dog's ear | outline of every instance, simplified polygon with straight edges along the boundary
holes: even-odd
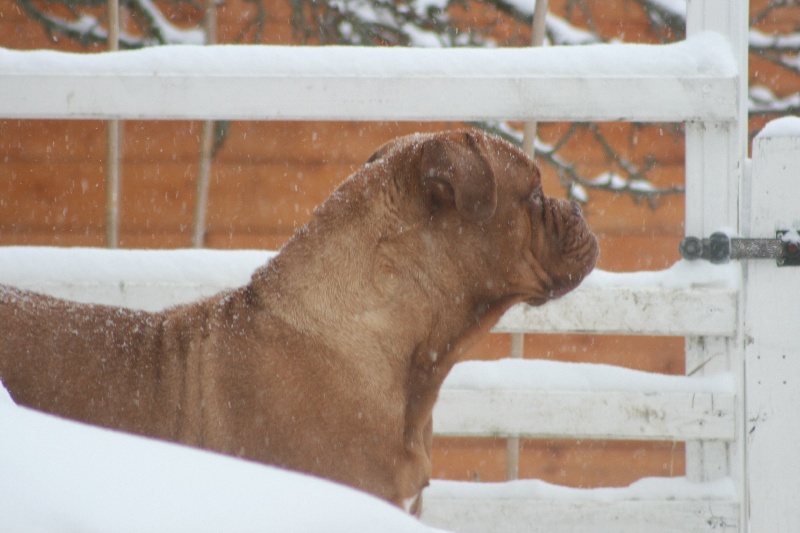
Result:
[[[454,203],[459,212],[471,220],[478,222],[486,220],[494,214],[497,202],[496,180],[490,164],[478,138],[472,132],[460,132],[433,138],[426,141],[422,147],[421,164],[420,170],[423,182],[437,203]]]
[[[386,143],[381,146],[367,159],[366,163],[372,163],[380,159],[388,152],[391,147],[393,143],[392,141]]]

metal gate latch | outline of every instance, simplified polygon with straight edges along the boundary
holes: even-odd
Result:
[[[756,238],[732,238],[721,232],[715,232],[708,238],[700,238],[688,236],[681,241],[679,248],[682,257],[688,260],[705,259],[715,264],[723,264],[732,259],[776,259],[777,266],[800,266],[800,239],[797,231],[780,230],[776,232],[776,239]]]

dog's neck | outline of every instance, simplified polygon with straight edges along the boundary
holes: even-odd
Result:
[[[370,201],[359,202],[350,196],[348,205],[331,211],[339,214],[345,208],[351,213],[336,220],[313,220],[285,245],[280,254],[254,276],[254,285],[263,284],[267,294],[273,294],[270,311],[305,336],[310,335],[329,347],[331,355],[361,353],[381,359],[380,364],[363,364],[370,374],[369,378],[384,395],[400,386],[396,393],[403,396],[406,405],[404,439],[413,446],[418,446],[444,378],[469,347],[489,330],[514,301],[481,302],[460,295],[432,273],[421,271],[412,258],[431,252],[420,233],[425,229],[372,215],[364,218],[350,215],[370,208]],[[344,269],[351,274],[341,277],[328,275]],[[336,331],[338,335],[325,337],[329,331]],[[398,376],[407,376],[405,382],[398,382]],[[290,300],[294,305],[282,305]]]
[[[397,295],[391,282],[384,279],[384,267],[389,268],[378,255],[378,243],[387,235],[393,234],[402,223],[387,217],[380,197],[387,191],[357,173],[316,210],[314,218],[294,235],[277,256],[254,277],[256,288],[260,284],[269,289],[265,294],[280,295],[269,303],[276,315],[303,334],[317,336],[335,352],[342,353],[351,352],[354,347],[346,344],[357,343],[362,354],[364,345],[373,345],[376,354],[397,358],[408,352],[428,325],[419,312],[411,307],[412,295]],[[416,300],[425,299],[426,294],[416,294]],[[325,339],[332,331],[338,333]],[[293,305],[283,305],[290,300]]]
[[[412,307],[409,298],[397,298],[390,288],[382,285],[372,245],[375,241],[376,227],[344,228],[341,224],[353,224],[345,221],[340,224],[317,224],[313,222],[297,233],[273,260],[254,275],[254,288],[271,297],[267,303],[272,314],[303,335],[315,337],[335,353],[369,352],[363,348],[372,344],[376,358],[380,354],[398,364],[398,359],[410,352],[427,326],[425,317]],[[330,275],[345,270],[348,275]],[[329,335],[333,330],[338,334]]]

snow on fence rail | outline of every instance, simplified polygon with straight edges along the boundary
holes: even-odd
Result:
[[[538,308],[520,304],[508,311],[493,330],[499,333],[593,333],[597,334],[731,336],[736,330],[738,282],[735,265],[716,266],[700,263],[679,262],[668,270],[653,272],[618,273],[595,271],[572,293]],[[25,288],[51,291],[59,296],[81,301],[119,305],[151,311],[213,294],[218,291],[247,283],[253,270],[271,257],[271,252],[250,251],[220,252],[197,250],[150,251],[146,253],[128,250],[84,249],[78,252],[56,248],[6,247],[0,256],[1,279]],[[60,265],[57,273],[50,265]]]
[[[93,55],[43,51],[0,51],[0,116],[11,118],[176,119],[421,120],[484,120],[488,119],[676,121],[734,120],[738,95],[736,64],[724,35],[706,31],[681,42],[664,46],[619,44],[543,49],[437,49],[338,47],[228,46],[171,46]]]

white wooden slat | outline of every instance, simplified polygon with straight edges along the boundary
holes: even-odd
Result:
[[[501,333],[588,333],[634,335],[699,335],[732,336],[736,330],[738,289],[724,283],[689,284],[676,287],[639,284],[635,275],[629,275],[627,285],[624,276],[619,284],[592,284],[591,279],[571,293],[558,300],[552,301],[541,307],[532,307],[522,304],[511,309],[500,320],[493,331]]]
[[[424,496],[423,521],[433,526],[464,533],[712,533],[739,532],[739,504],[733,501],[688,501],[682,500],[644,501],[580,502],[552,500],[498,499],[440,499]]]
[[[0,248],[0,282],[14,286],[80,302],[120,306],[150,311],[158,311],[170,306],[193,301],[215,294],[223,290],[246,284],[256,268],[267,263],[276,252],[253,250],[230,250],[226,251],[193,249],[173,250],[128,250],[122,249],[10,246]]]
[[[72,282],[64,280],[26,282],[4,281],[0,271],[0,283],[77,302],[115,306],[154,312],[160,311],[170,307],[199,300],[232,288],[236,284],[220,283],[181,283],[157,281],[129,281],[121,280],[115,283],[107,280],[95,282]]]
[[[492,330],[499,333],[568,333],[681,336],[686,335],[702,335],[729,336],[735,333],[737,302],[737,291],[729,288],[676,288],[614,287],[592,288],[580,288],[559,300],[550,302],[544,306],[536,308],[521,304],[508,311]]]
[[[433,480],[423,494],[423,521],[434,526],[465,533],[534,533],[538,532],[555,533],[675,533],[728,532],[737,531],[740,507],[736,500],[735,482],[728,477],[709,483],[693,483],[682,477],[642,479],[627,487],[580,489],[553,485],[537,480],[524,480],[502,483],[462,482]]]
[[[731,120],[735,117],[737,77],[723,37],[709,33],[685,42],[665,46],[603,45],[533,49],[419,49],[407,48],[230,46],[220,47],[169,47],[93,55],[49,52],[0,50],[0,116],[10,118],[372,120],[473,120],[496,119],[655,121]]]
[[[738,369],[731,367],[731,345],[735,339],[722,337],[688,337],[686,341],[686,355],[687,373],[699,377],[724,373],[729,373],[733,379],[737,380]],[[729,475],[732,464],[732,443],[727,441],[690,441],[686,441],[686,468],[687,476],[696,481],[714,480]],[[735,425],[741,429],[741,422],[736,420]],[[741,403],[741,393],[737,397],[737,403]],[[738,406],[739,414],[739,421],[742,407]]]
[[[729,393],[689,392],[545,391],[517,390],[475,390],[453,389],[445,387],[441,392],[434,410],[434,433],[440,436],[500,437],[511,436],[539,438],[599,439],[683,441],[695,439],[733,440],[735,436],[735,424],[734,395]]]
[[[576,333],[642,335],[707,335],[730,336],[735,330],[737,290],[724,287],[695,289],[677,288],[611,287],[580,288],[564,298],[536,308],[521,304],[509,310],[492,330],[497,333]],[[120,281],[74,282],[66,280],[4,281],[19,287],[78,301],[122,306],[152,311],[205,297],[236,285],[221,283],[194,283],[188,279],[184,282]]]
[[[735,439],[735,385],[729,372],[701,378],[643,372],[616,366],[531,359],[524,360],[508,358],[494,361],[465,361],[454,366],[444,383],[434,410],[434,433],[444,436],[457,436],[612,439],[651,440],[690,440],[729,441]]]
[[[672,122],[728,117],[735,83],[729,79],[677,78],[667,76],[644,79],[582,76],[562,79],[541,75],[495,78],[477,72],[469,76],[440,78],[407,76],[363,77],[356,83],[346,75],[339,77],[282,77],[260,72],[244,77],[122,75],[97,79],[70,75],[51,76],[5,75],[0,70],[0,116],[9,118],[61,119],[288,120],[330,120],[477,121],[497,119],[555,121],[637,121]],[[707,104],[709,92],[719,96]],[[629,90],[634,84],[639,88],[635,93]],[[132,93],[139,95],[135,98],[125,98]]]

